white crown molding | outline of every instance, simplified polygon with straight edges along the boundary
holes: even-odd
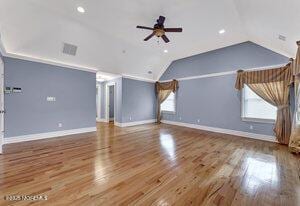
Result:
[[[98,69],[94,68],[80,66],[68,64],[61,62],[60,62],[53,60],[46,59],[42,59],[38,57],[29,56],[21,54],[14,53],[8,52],[7,51],[1,39],[1,35],[0,38],[0,51],[3,56],[6,57],[18,59],[35,62],[42,63],[55,66],[62,67],[66,68],[79,70],[84,71],[96,73],[98,72]]]
[[[153,83],[157,82],[155,80],[141,77],[134,76],[130,75],[122,74],[122,76],[123,78],[135,80],[140,81]]]
[[[151,119],[149,120],[138,121],[132,122],[120,123],[115,121],[114,124],[119,127],[127,127],[140,125],[145,124],[155,123],[156,121],[156,119]]]
[[[95,127],[87,127],[89,128],[84,128],[68,130],[58,131],[53,132],[43,133],[34,134],[26,135],[11,137],[7,137],[2,140],[4,140],[3,144],[8,144],[21,142],[37,140],[64,136],[76,134],[91,132],[94,132],[98,129]]]
[[[192,76],[180,78],[175,79],[178,81],[192,80],[195,79],[208,78],[212,77],[223,76],[227,75],[236,74],[238,70],[232,70],[231,71],[223,72],[213,73],[201,75],[196,76]],[[287,65],[285,64],[279,64],[277,65],[267,66],[252,68],[242,69],[241,67],[239,70],[250,71],[255,71],[260,70],[271,69],[281,67]],[[168,80],[163,80],[158,82],[166,82],[171,81],[174,79],[170,79]]]
[[[219,133],[227,134],[244,137],[248,138],[255,139],[272,142],[277,142],[275,137],[273,136],[259,134],[246,132],[234,130],[220,128],[204,126],[200,125],[187,123],[172,121],[167,120],[163,120],[160,122],[167,124],[185,127],[202,130],[214,132]]]
[[[35,62],[40,63],[42,63],[55,66],[72,69],[84,71],[95,73],[99,72],[98,71],[98,69],[87,67],[80,66],[68,64],[61,62],[56,61],[47,59],[42,59],[38,57],[28,56],[21,54],[14,53],[10,53],[6,52],[6,54],[2,56],[18,59]]]

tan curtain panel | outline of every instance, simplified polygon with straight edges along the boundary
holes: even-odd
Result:
[[[245,84],[251,88],[255,93],[269,103],[277,107],[277,117],[274,129],[277,139],[280,143],[288,145],[291,131],[291,118],[289,102],[289,88],[292,81],[292,72],[291,63],[290,63],[284,67],[266,70],[248,71],[245,72],[240,70],[238,73],[235,87],[239,90],[243,88]]]
[[[157,103],[157,123],[160,123],[161,121],[161,112],[160,108],[162,103],[166,100],[171,93],[172,92],[176,92],[178,88],[178,82],[177,80],[173,80],[173,81],[161,83],[157,81],[155,87],[156,85]]]
[[[289,85],[293,80],[292,76],[291,63],[290,63],[286,65],[286,66],[278,68],[265,70],[249,71],[238,70],[237,78],[235,86],[236,89],[240,90],[243,88],[244,84],[249,84],[266,83],[282,81]]]
[[[292,64],[293,68],[293,73],[295,77],[294,83],[295,91],[295,109],[293,117],[293,121],[292,132],[290,139],[289,148],[290,151],[294,153],[300,153],[300,41],[298,41],[297,44],[298,45],[298,49],[296,57]]]

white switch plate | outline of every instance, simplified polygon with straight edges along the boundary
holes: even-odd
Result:
[[[59,123],[58,126],[59,127],[61,128],[62,127],[62,123]]]

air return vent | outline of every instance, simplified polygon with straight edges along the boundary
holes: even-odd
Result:
[[[282,41],[286,41],[286,37],[282,35],[278,35],[278,39]]]
[[[63,53],[69,55],[75,56],[77,51],[77,46],[75,45],[70,44],[66,43],[64,43],[63,46]]]

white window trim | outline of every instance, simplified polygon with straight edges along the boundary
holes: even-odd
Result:
[[[263,123],[274,124],[275,122],[275,120],[273,119],[269,119],[257,118],[245,117],[244,111],[246,110],[244,110],[245,104],[244,106],[245,102],[245,98],[244,100],[245,94],[245,90],[243,87],[241,94],[241,117],[242,121],[246,122],[250,122]]]
[[[169,111],[161,110],[161,113],[170,114],[176,114],[177,108],[177,92],[174,92],[174,107],[175,111]]]

